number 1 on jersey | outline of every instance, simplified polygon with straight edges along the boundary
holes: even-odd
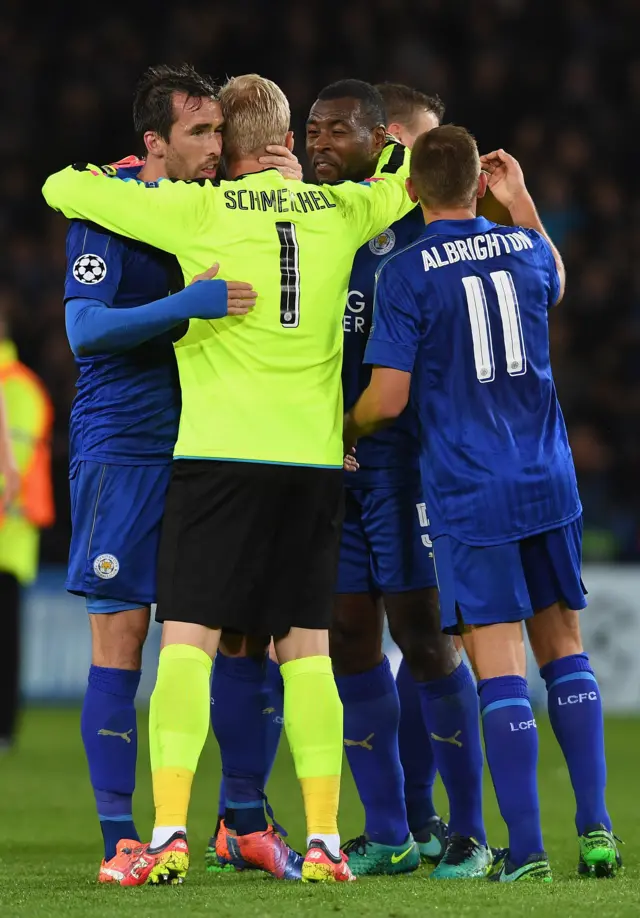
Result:
[[[280,285],[281,289],[280,308],[280,324],[286,328],[295,328],[299,326],[300,312],[300,285],[299,262],[299,250],[295,225],[291,222],[277,222],[276,227],[280,243]]]
[[[511,273],[507,271],[497,271],[490,274],[497,296],[503,332],[507,371],[510,376],[524,375],[527,370],[526,352],[522,331],[519,304]],[[488,309],[483,281],[480,277],[473,275],[461,278],[465,289],[472,336],[475,367],[478,380],[482,383],[492,382],[495,378],[495,367],[492,336]]]

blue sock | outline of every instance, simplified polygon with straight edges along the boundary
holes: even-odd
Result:
[[[475,686],[469,670],[465,663],[461,662],[454,672],[446,677],[418,684],[424,719],[432,744],[433,755],[448,796],[450,812],[449,823],[450,832],[475,838],[482,844],[486,844],[482,807],[483,756],[480,732],[478,700]]]
[[[104,859],[109,860],[115,855],[117,842],[124,838],[139,839],[132,817],[132,797],[135,785],[137,750],[137,728],[134,701],[142,672],[91,666],[81,716],[81,733],[88,763],[90,776],[104,840]]]
[[[521,866],[530,855],[545,851],[541,832],[537,782],[538,737],[537,727],[530,704],[527,681],[520,676],[510,675],[479,681],[478,686],[483,722],[486,755],[501,815],[508,828],[509,840],[509,859],[515,867]]]
[[[211,688],[211,721],[220,749],[225,797],[225,824],[240,835],[266,830],[267,826],[264,803],[264,777],[266,769],[266,749],[263,711],[266,706],[264,689],[265,671],[263,662],[247,657],[228,657],[218,652],[213,669]]]
[[[267,704],[264,709],[266,713],[265,721],[266,741],[266,766],[264,782],[266,786],[276,758],[283,726],[284,692],[284,685],[279,665],[268,657],[266,664],[266,696]]]
[[[226,787],[224,777],[222,774],[219,789],[218,817],[219,818],[224,818],[225,814],[226,802]],[[212,712],[212,722],[214,717]]]
[[[398,845],[405,841],[409,833],[404,800],[404,777],[399,758],[398,746],[399,702],[395,681],[386,655],[380,665],[362,674],[337,677],[336,682],[344,710],[344,741],[348,760],[365,812],[365,832],[372,841],[390,845]]]
[[[425,725],[417,685],[403,657],[396,678],[396,683],[400,704],[400,720],[398,738],[400,760],[404,772],[405,782],[404,791],[409,828],[412,833],[422,831],[430,819],[437,815],[433,802],[433,789],[436,773],[436,768],[430,739]]]
[[[540,674],[546,683],[548,695],[548,708],[551,725],[565,758],[576,798],[576,827],[579,835],[594,824],[603,824],[611,831],[611,821],[605,805],[606,767],[602,705],[598,684],[592,670],[586,652],[565,657],[548,663],[540,669]]]
[[[266,785],[274,764],[277,753],[283,725],[284,686],[279,665],[271,659],[267,659],[266,686],[266,705],[263,709],[263,727],[266,733],[266,770],[264,780],[264,787]],[[224,818],[226,805],[226,786],[223,774],[220,781],[218,812],[220,818]],[[223,682],[218,688],[224,699],[224,686],[227,682]],[[212,707],[212,722],[214,717]]]

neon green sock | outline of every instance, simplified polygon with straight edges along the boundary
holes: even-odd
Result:
[[[156,684],[150,701],[149,724],[150,753],[157,826],[170,825],[186,825],[187,814],[193,778],[209,729],[211,659],[205,652],[193,646],[177,644],[165,647],[160,654]]]
[[[303,794],[307,824],[307,835],[324,834],[337,834],[337,817],[343,750],[343,717],[342,706],[335,683],[330,658],[326,656],[315,656],[292,661],[280,666],[284,684],[284,723],[296,770]]]

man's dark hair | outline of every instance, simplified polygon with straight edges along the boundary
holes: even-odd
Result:
[[[318,100],[323,101],[350,98],[358,100],[360,104],[360,112],[367,120],[370,127],[386,124],[384,103],[381,94],[372,84],[356,79],[345,79],[333,83],[322,89],[318,96]]]
[[[419,136],[411,152],[410,175],[415,190],[421,202],[429,209],[467,207],[474,201],[477,192],[480,164],[476,140],[465,128],[451,124],[435,128]]]
[[[170,138],[171,128],[175,120],[173,105],[173,94],[177,92],[185,94],[189,99],[217,98],[217,86],[209,77],[199,74],[191,65],[183,64],[176,66],[164,64],[148,68],[139,80],[134,94],[133,111],[134,128],[138,136],[142,137],[146,131],[153,131],[168,142]]]
[[[429,95],[403,84],[386,82],[376,86],[383,99],[386,115],[386,123],[390,124],[395,122],[411,128],[417,113],[425,110],[431,113],[441,122],[445,111],[445,105],[437,94]]]

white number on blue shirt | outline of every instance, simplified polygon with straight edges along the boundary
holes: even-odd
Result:
[[[472,337],[475,367],[478,380],[483,383],[492,382],[495,378],[495,366],[491,328],[483,281],[480,277],[474,275],[461,278],[466,294]],[[506,368],[509,375],[514,376],[524,375],[527,370],[526,352],[523,338],[518,300],[511,273],[507,271],[491,272],[490,276],[495,288],[500,311],[506,358]]]
[[[281,280],[280,321],[282,326],[286,328],[298,328],[300,317],[300,285],[299,262],[299,250],[295,225],[291,222],[277,222],[276,227],[280,243],[280,274]]]

